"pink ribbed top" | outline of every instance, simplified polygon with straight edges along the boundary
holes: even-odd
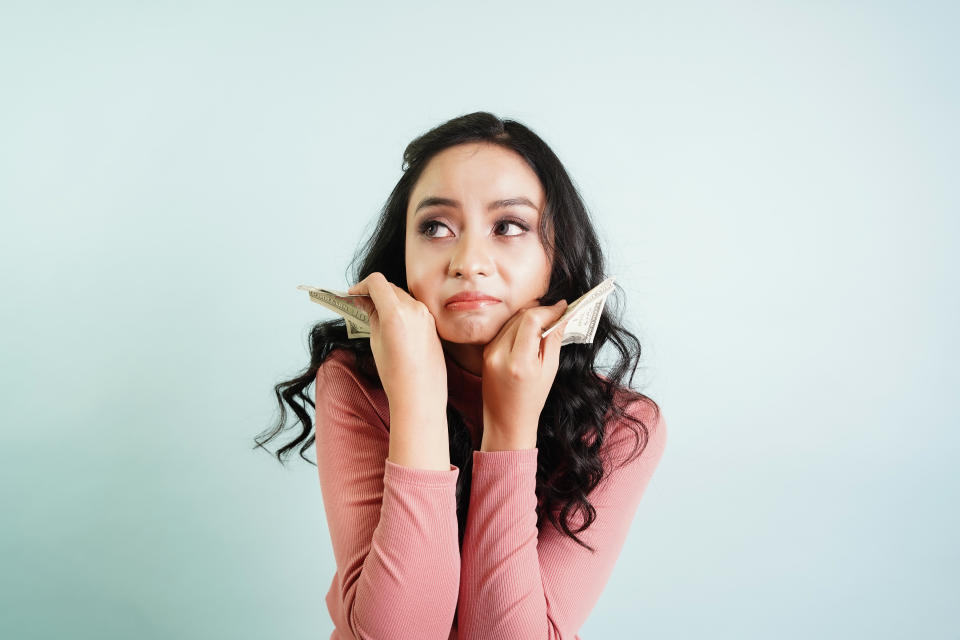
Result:
[[[580,640],[577,634],[608,582],[643,493],[663,454],[667,431],[662,416],[655,425],[649,404],[636,402],[630,407],[651,431],[646,448],[638,458],[611,473],[611,462],[622,463],[637,444],[632,430],[618,423],[609,424],[603,450],[605,478],[588,496],[597,513],[592,525],[576,535],[596,549],[595,555],[555,529],[546,518],[538,531],[535,494],[538,449],[473,453],[471,496],[462,552],[459,548],[455,493],[460,469],[453,464],[445,471],[405,467],[389,461],[389,409],[385,391],[370,386],[354,369],[352,353],[336,349],[318,370],[316,385],[316,440],[318,473],[337,569],[325,600],[335,628],[330,640],[362,639],[471,640]],[[481,380],[446,357],[449,400],[461,413],[478,449],[482,438]],[[578,511],[569,520],[572,531],[584,522]]]

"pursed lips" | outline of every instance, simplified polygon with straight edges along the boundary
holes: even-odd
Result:
[[[458,294],[449,298],[445,304],[446,308],[454,310],[473,309],[480,308],[501,302],[501,300],[479,292],[470,292],[465,294]]]

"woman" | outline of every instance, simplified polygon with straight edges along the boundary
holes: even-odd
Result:
[[[642,495],[662,455],[667,431],[655,401],[629,388],[640,355],[640,343],[605,309],[592,343],[560,346],[563,325],[543,339],[541,333],[561,316],[567,304],[605,279],[604,259],[586,208],[559,159],[537,135],[519,123],[479,112],[452,119],[412,141],[404,153],[403,173],[382,211],[375,231],[354,260],[362,263],[349,293],[369,295],[360,302],[370,313],[371,338],[349,340],[342,320],[318,323],[311,332],[311,364],[301,376],[275,386],[281,419],[265,442],[276,436],[286,422],[285,402],[303,425],[299,437],[278,451],[278,458],[301,442],[300,455],[314,442],[306,403],[315,411],[317,465],[337,569],[325,601],[336,628],[331,638],[575,638],[609,579]],[[617,357],[603,376],[595,369],[602,346],[611,345]],[[315,404],[303,391],[315,381]]]

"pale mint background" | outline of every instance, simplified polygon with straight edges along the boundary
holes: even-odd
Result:
[[[272,385],[306,365],[306,330],[325,315],[295,285],[341,286],[353,250],[399,176],[403,146],[413,137],[451,117],[481,109],[521,120],[543,136],[566,164],[594,215],[643,346],[642,384],[662,406],[670,427],[670,442],[607,587],[580,634],[584,638],[957,638],[960,579],[958,340],[958,11],[953,3],[612,3],[151,3],[4,2],[0,11],[0,272],[2,276],[0,638],[318,639],[333,628],[323,600],[335,569],[315,467],[295,458],[286,470],[251,443],[274,416]]]

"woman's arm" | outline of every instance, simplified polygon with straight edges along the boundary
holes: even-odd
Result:
[[[662,418],[655,426],[651,420],[643,420],[651,432],[644,452],[629,464],[613,470],[588,496],[597,516],[589,528],[576,535],[596,550],[595,555],[545,521],[538,534],[535,495],[538,448],[474,453],[471,500],[461,559],[461,575],[458,611],[458,634],[464,640],[523,638],[527,639],[572,640],[595,605],[612,572],[644,492],[662,456],[666,441],[666,426]],[[614,428],[602,451],[605,459],[621,464],[637,444],[631,429],[621,424]],[[585,520],[578,511],[571,516],[570,529],[575,531]]]
[[[382,390],[372,390],[360,382],[339,353],[335,352],[319,369],[316,384],[316,440],[318,473],[339,578],[330,595],[338,599],[331,611],[341,632],[363,639],[398,638],[397,634],[415,630],[418,638],[447,640],[456,608],[460,564],[455,494],[459,469],[449,464],[447,470],[411,468],[387,460],[391,445],[386,422],[387,402]],[[335,609],[343,614],[338,622]]]
[[[371,333],[370,346],[383,389],[389,399],[391,423],[389,460],[401,466],[440,471],[446,471],[450,465],[448,434],[446,414],[447,394],[447,381],[445,360],[433,317],[426,306],[403,289],[388,281],[382,273],[374,272],[347,290],[352,294],[369,294],[370,300],[356,299],[355,303],[369,313]]]

